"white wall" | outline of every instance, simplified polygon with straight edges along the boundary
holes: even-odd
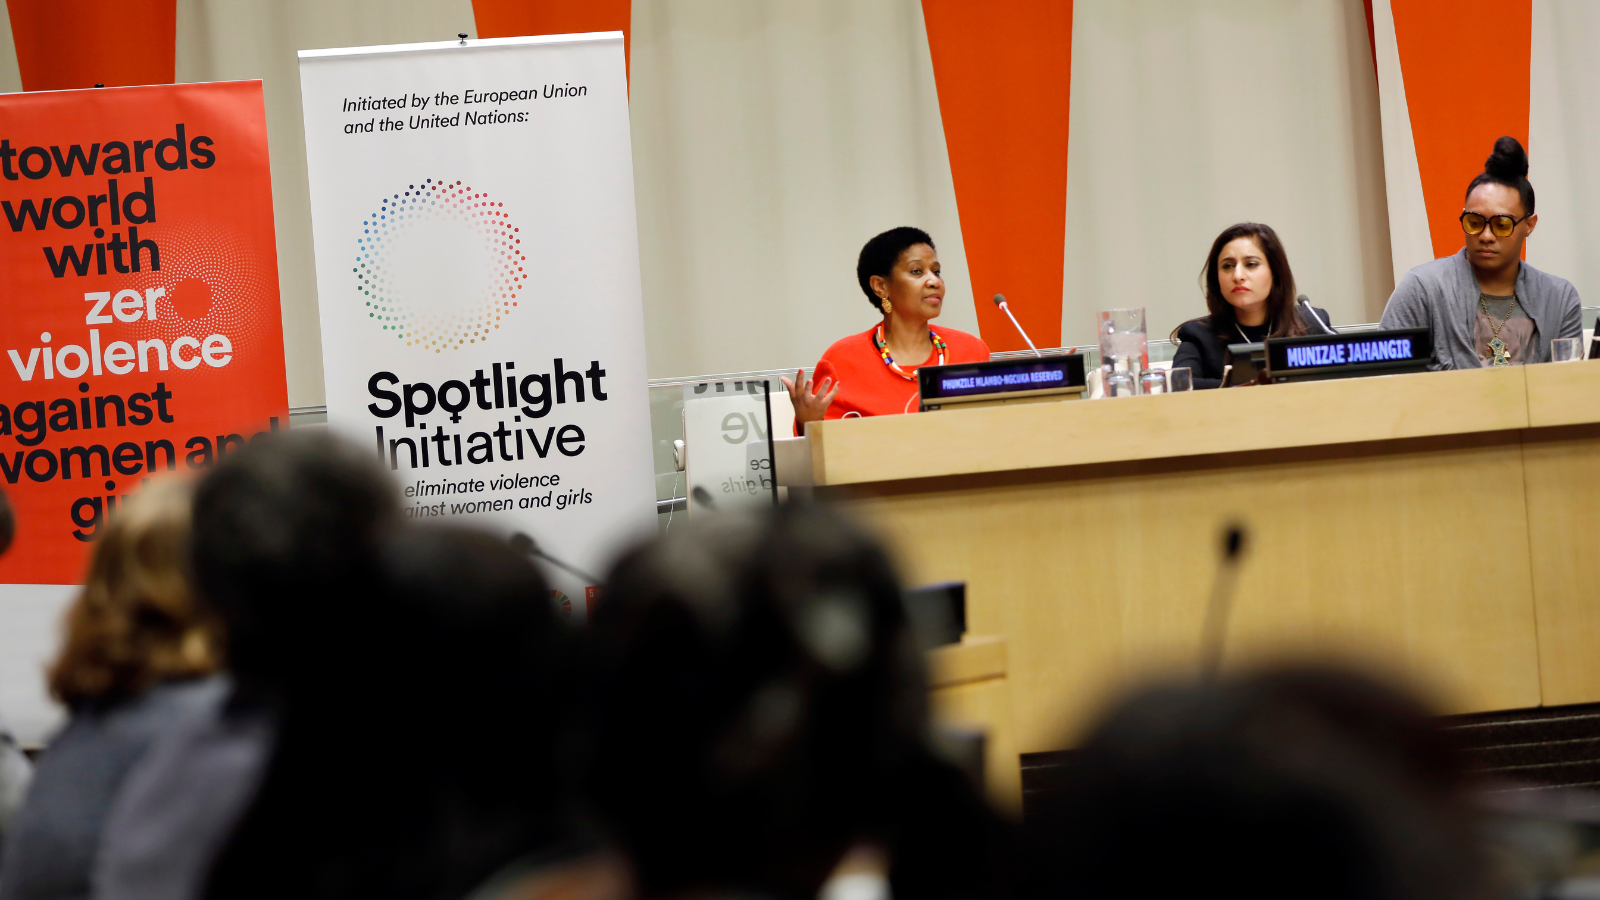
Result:
[[[72,586],[40,585],[0,585],[0,717],[7,721],[23,746],[41,744],[62,718],[62,709],[50,700],[44,682],[44,670],[57,648],[62,613],[79,588]]]
[[[1362,0],[1075,0],[1073,72],[1062,337],[1069,343],[1092,343],[1096,310],[1116,306],[1145,306],[1151,334],[1164,336],[1184,320],[1206,313],[1198,277],[1213,238],[1227,225],[1240,221],[1267,222],[1283,239],[1299,289],[1340,323],[1376,321],[1393,286],[1376,89]]]

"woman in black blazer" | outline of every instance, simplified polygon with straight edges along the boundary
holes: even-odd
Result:
[[[1267,337],[1286,337],[1328,331],[1328,315],[1318,308],[1314,322],[1297,306],[1294,280],[1282,244],[1270,225],[1242,222],[1225,229],[1213,243],[1203,276],[1209,315],[1185,322],[1174,331],[1172,339],[1180,343],[1172,367],[1190,367],[1195,389],[1217,388],[1222,384],[1224,352],[1228,344],[1260,342]]]

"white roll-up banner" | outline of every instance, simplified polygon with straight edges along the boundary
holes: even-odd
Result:
[[[650,532],[655,520],[647,383],[623,35],[600,34],[302,51],[300,63],[329,428],[372,448],[403,489],[407,517],[527,533],[549,554],[595,576],[621,542]],[[550,567],[557,601],[581,618],[594,594],[592,580]]]

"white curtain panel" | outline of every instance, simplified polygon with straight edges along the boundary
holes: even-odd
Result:
[[[977,325],[919,0],[634,0],[632,39],[632,118],[650,373],[655,377],[812,365],[833,340],[868,328],[878,317],[856,284],[854,268],[860,246],[872,235],[897,225],[917,225],[934,236],[949,286],[942,324],[976,333]]]
[[[1088,343],[1094,339],[1094,313],[1108,307],[1144,306],[1151,335],[1164,337],[1181,322],[1206,312],[1198,279],[1211,242],[1224,227],[1241,220],[1269,223],[1283,239],[1299,289],[1338,323],[1376,322],[1393,285],[1378,100],[1362,0],[1075,0],[1072,97],[1062,335],[1067,342]]]
[[[1527,259],[1535,266],[1572,281],[1587,306],[1600,305],[1600,255],[1593,251],[1600,239],[1600,224],[1593,215],[1600,197],[1600,162],[1594,157],[1600,138],[1600,64],[1594,48],[1600,47],[1600,5],[1589,0],[1534,0],[1532,7],[1532,64],[1530,76],[1529,179],[1536,189],[1539,225],[1527,244]]]

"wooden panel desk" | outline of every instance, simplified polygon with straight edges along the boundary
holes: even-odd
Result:
[[[1247,524],[1250,540],[1234,601],[1225,665],[1238,666],[1286,656],[1351,658],[1409,680],[1448,713],[1600,701],[1600,361],[1510,369],[1418,374],[1102,401],[1071,401],[817,423],[808,432],[818,493],[873,522],[895,546],[909,582],[966,581],[970,632],[1004,638],[1016,752],[1065,747],[1111,693],[1158,672],[1193,672],[1222,530],[1231,520]]]

